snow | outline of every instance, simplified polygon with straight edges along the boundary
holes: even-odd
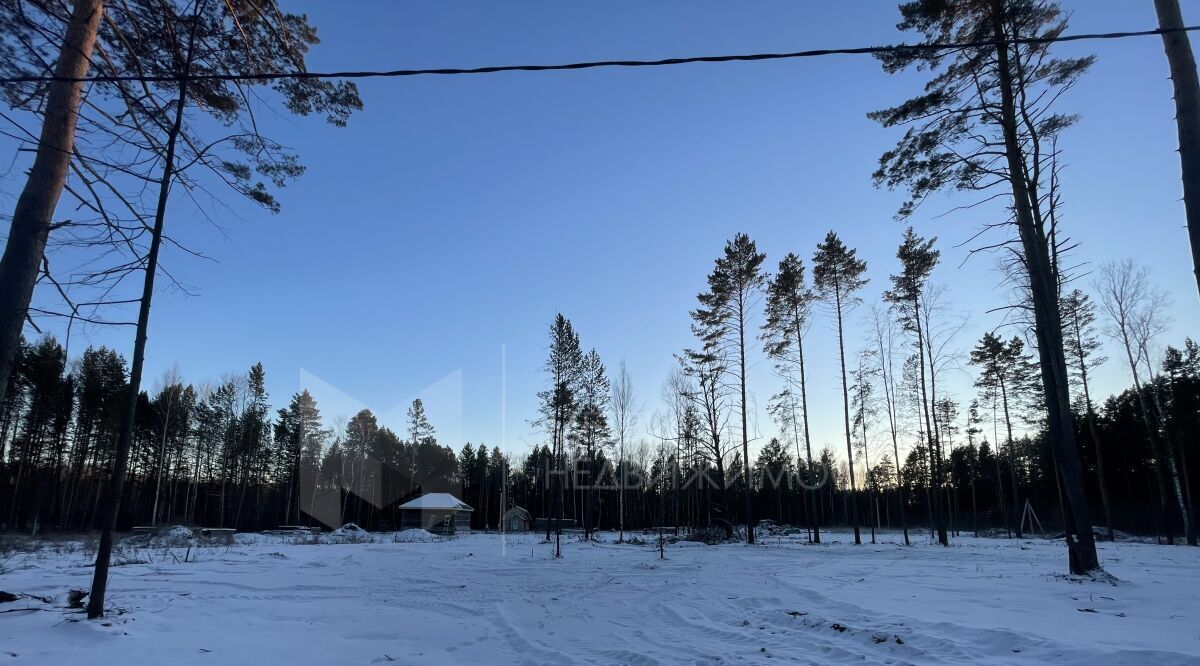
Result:
[[[91,623],[65,605],[68,590],[90,584],[89,552],[83,542],[50,542],[1,558],[0,590],[27,596],[0,606],[0,651],[18,657],[17,663],[215,664],[220,663],[575,663],[879,662],[908,663],[1197,663],[1200,659],[1200,549],[1139,543],[1101,543],[1101,559],[1117,583],[1067,576],[1064,545],[1057,541],[959,538],[949,549],[923,542],[908,548],[892,543],[852,546],[846,533],[824,534],[828,544],[808,545],[796,534],[764,537],[759,545],[706,545],[684,541],[666,546],[667,560],[658,560],[655,535],[636,534],[646,545],[617,544],[613,533],[592,544],[564,536],[564,559],[555,559],[540,535],[475,534],[447,539],[408,532],[364,535],[370,543],[336,544],[265,535],[239,535],[233,546],[194,545],[186,561],[183,548],[139,548],[120,543],[109,589],[109,618]]]

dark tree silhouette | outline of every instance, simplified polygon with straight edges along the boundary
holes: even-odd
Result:
[[[708,277],[709,291],[697,295],[700,307],[692,312],[697,334],[703,342],[702,355],[715,359],[727,351],[736,361],[736,377],[740,394],[742,461],[749,461],[748,446],[749,436],[746,361],[746,333],[765,278],[760,268],[766,256],[758,252],[754,242],[746,234],[739,234],[727,242],[723,256],[717,259],[713,271]],[[747,479],[743,482],[748,540],[751,544],[755,541],[751,485]],[[748,464],[742,468],[748,471]]]
[[[777,272],[767,283],[766,320],[762,327],[766,354],[777,361],[779,372],[796,386],[799,392],[799,404],[803,427],[802,434],[805,445],[806,470],[810,475],[814,467],[810,433],[804,346],[804,338],[810,325],[812,305],[815,295],[805,282],[805,270],[802,260],[791,252],[780,261]],[[815,518],[816,488],[805,488],[809,498],[806,502],[807,520],[812,529],[813,543],[820,543],[820,529]],[[811,479],[806,479],[806,486],[813,483]]]
[[[1099,570],[1069,397],[1067,369],[1058,301],[1061,281],[1051,253],[1051,188],[1044,182],[1053,172],[1054,138],[1076,118],[1053,111],[1053,105],[1091,65],[1094,58],[1055,59],[1049,42],[1021,43],[1017,40],[1032,37],[1052,39],[1067,30],[1067,20],[1057,3],[1046,0],[945,0],[937,2],[912,1],[901,5],[900,29],[919,32],[927,43],[990,41],[996,46],[947,52],[899,50],[878,56],[889,74],[917,66],[933,73],[923,93],[895,107],[869,114],[886,127],[901,126],[908,128],[896,148],[883,154],[875,179],[878,185],[907,187],[911,195],[898,214],[907,217],[930,194],[945,189],[992,193],[986,197],[1008,199],[1017,239],[1000,244],[1011,252],[1027,276],[1027,303],[1034,316],[1034,335],[1040,362],[1049,437],[1053,447],[1069,516],[1066,533],[1070,571],[1081,574]]]
[[[835,318],[838,340],[845,437],[848,459],[851,494],[851,516],[856,544],[861,544],[861,537],[857,504],[857,492],[854,468],[849,391],[846,367],[844,321],[861,300],[854,294],[868,283],[864,276],[867,263],[857,258],[855,249],[847,248],[834,232],[830,231],[823,242],[819,244],[813,258],[814,283],[818,293],[830,308]]]
[[[922,300],[928,280],[940,257],[940,252],[932,247],[937,238],[926,240],[916,235],[912,227],[908,227],[897,251],[897,257],[901,264],[901,273],[890,275],[894,287],[884,293],[884,300],[896,307],[902,327],[915,335],[915,341],[919,372],[919,400],[924,421],[923,428],[929,453],[931,481],[934,488],[942,488],[944,475],[942,467],[943,455],[940,444],[939,430],[936,426],[927,390],[926,361],[932,364],[932,353],[923,322],[925,315],[921,309]],[[940,491],[932,494],[935,525],[939,542],[945,546],[949,545]]]
[[[1161,34],[1173,84],[1180,160],[1183,184],[1186,219],[1195,277],[1200,291],[1200,79],[1188,32],[1179,31]],[[1184,26],[1179,0],[1154,0],[1160,28],[1166,30],[1181,30]]]

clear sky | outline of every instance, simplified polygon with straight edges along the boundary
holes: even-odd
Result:
[[[190,297],[164,288],[155,301],[149,339],[147,385],[175,362],[189,381],[212,379],[262,361],[277,405],[304,386],[314,388],[326,416],[348,415],[358,401],[403,426],[403,404],[424,391],[443,442],[457,448],[467,439],[521,453],[541,436],[532,426],[550,320],[562,311],[611,367],[625,359],[649,421],[675,353],[691,344],[688,312],[725,240],[741,230],[756,240],[771,267],[789,250],[808,258],[827,230],[834,228],[869,264],[868,304],[885,289],[902,227],[891,218],[902,195],[873,189],[869,178],[878,158],[898,137],[864,116],[916,93],[921,76],[887,76],[869,56],[840,56],[816,59],[653,68],[359,81],[365,107],[344,130],[280,115],[264,118],[269,135],[298,150],[309,171],[279,195],[284,211],[276,217],[236,203],[216,231],[179,202],[168,224],[172,232],[219,261],[211,264],[168,250],[164,262],[198,293]],[[470,66],[782,51],[902,42],[895,2],[352,2],[294,2],[310,15],[323,40],[308,60],[312,70]],[[1183,226],[1171,88],[1159,38],[1062,45],[1060,54],[1097,53],[1100,61],[1059,106],[1083,117],[1065,136],[1064,221],[1081,245],[1077,258],[1095,263],[1128,256],[1153,266],[1153,279],[1175,297],[1171,344],[1197,333],[1200,316]],[[959,342],[964,349],[1003,318],[987,310],[1007,303],[990,256],[968,258],[964,242],[994,210],[938,217],[961,200],[932,199],[913,221],[920,233],[939,236],[944,260],[933,281],[947,285],[952,308],[971,315]],[[814,444],[843,450],[835,339],[827,319],[819,314],[809,341]],[[1073,33],[1155,27],[1151,1],[1069,0]],[[754,349],[750,388],[760,408],[777,388],[770,364]],[[130,352],[130,331],[90,328],[71,342],[75,354],[85,340]],[[1124,385],[1122,368],[1111,361],[1098,376],[1103,395]],[[967,375],[949,377],[949,390],[965,403],[973,393]],[[19,187],[14,168],[3,180],[3,200],[11,206]],[[1185,17],[1200,22],[1200,1],[1184,2]],[[864,344],[857,318],[849,348]],[[767,437],[775,430],[761,413],[758,428]]]

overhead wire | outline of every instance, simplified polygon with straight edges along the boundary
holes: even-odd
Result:
[[[1185,26],[1178,28],[1161,28],[1149,30],[1061,35],[1050,37],[1029,37],[1006,40],[983,40],[959,43],[943,42],[803,50],[794,52],[681,57],[652,60],[607,60],[554,64],[502,65],[465,68],[439,68],[376,70],[266,72],[139,75],[92,75],[78,78],[42,75],[0,77],[0,84],[67,82],[100,83],[133,82],[234,81],[254,81],[320,79],[352,79],[491,74],[505,72],[538,72],[579,70],[603,68],[628,68],[670,66],[699,63],[748,62],[820,57],[839,55],[878,55],[890,53],[920,53],[1000,46],[1004,44],[1021,44],[1032,45],[1131,38],[1198,31],[1200,26]]]

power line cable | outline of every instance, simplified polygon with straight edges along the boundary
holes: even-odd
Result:
[[[526,72],[557,71],[620,67],[649,67],[704,63],[762,61],[844,55],[874,55],[890,53],[919,53],[999,46],[1005,44],[1021,44],[1032,45],[1084,41],[1108,40],[1200,31],[1200,26],[1185,27],[1136,31],[1097,33],[1021,38],[1013,40],[986,40],[961,43],[932,43],[805,50],[796,52],[684,57],[655,60],[607,60],[558,64],[489,66],[469,68],[402,69],[385,71],[283,72],[264,72],[240,74],[152,75],[98,75],[80,78],[52,76],[30,76],[0,77],[0,84],[64,82],[90,82],[99,83],[132,82],[227,81],[254,81],[340,78],[345,79],[386,78],[431,75],[469,75],[519,71]]]

